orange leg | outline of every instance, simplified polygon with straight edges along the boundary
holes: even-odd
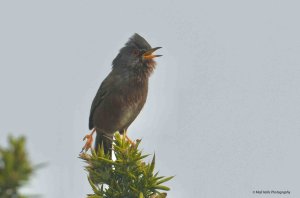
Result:
[[[125,136],[128,141],[129,141],[131,145],[135,145],[135,142],[130,139],[127,135],[127,133]]]
[[[126,140],[130,142],[129,143],[132,145],[135,145],[135,142],[130,139],[127,135],[127,131],[125,128],[123,131],[123,138],[125,135]]]
[[[91,134],[86,135],[83,139],[84,142],[86,139],[86,142],[84,146],[81,151],[81,154],[84,150],[86,152],[92,147],[93,139],[93,135],[96,130],[94,129],[96,128],[93,128]]]

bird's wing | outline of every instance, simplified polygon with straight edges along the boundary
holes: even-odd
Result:
[[[93,115],[96,108],[100,105],[103,100],[108,94],[110,89],[109,88],[112,82],[111,78],[110,77],[111,74],[109,74],[106,78],[101,84],[93,101],[91,107],[89,119],[89,129],[92,130],[90,129],[94,128],[93,121]]]

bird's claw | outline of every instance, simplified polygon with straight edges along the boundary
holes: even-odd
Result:
[[[93,134],[95,130],[93,130],[91,134],[86,135],[83,139],[84,142],[86,139],[86,142],[81,151],[81,154],[84,150],[86,152],[92,147],[93,139]]]
[[[131,145],[135,146],[136,143],[130,139],[126,134],[125,136],[127,140],[127,142],[128,140]]]

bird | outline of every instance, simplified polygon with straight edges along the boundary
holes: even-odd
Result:
[[[113,137],[114,133],[118,131],[121,134],[126,134],[128,128],[140,113],[147,99],[148,91],[149,78],[157,65],[153,58],[163,56],[152,54],[162,47],[156,47],[152,48],[150,44],[141,36],[136,33],[130,37],[125,46],[120,49],[119,52],[112,62],[112,67],[111,71],[108,75],[102,82],[93,100],[90,111],[89,122],[89,129],[92,130],[90,134],[86,135],[83,140],[88,140],[82,149],[82,151],[88,151],[92,146],[94,132],[96,132],[95,149],[96,153],[100,146],[103,145],[104,153],[108,153],[111,154]],[[131,142],[132,142],[127,136],[125,137]]]

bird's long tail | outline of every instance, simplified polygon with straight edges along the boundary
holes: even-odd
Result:
[[[103,143],[104,151],[105,153],[109,153],[111,157],[112,148],[113,134],[109,133],[104,133],[100,131],[97,131],[97,133],[95,143],[95,149],[97,153],[98,151],[98,150]]]

